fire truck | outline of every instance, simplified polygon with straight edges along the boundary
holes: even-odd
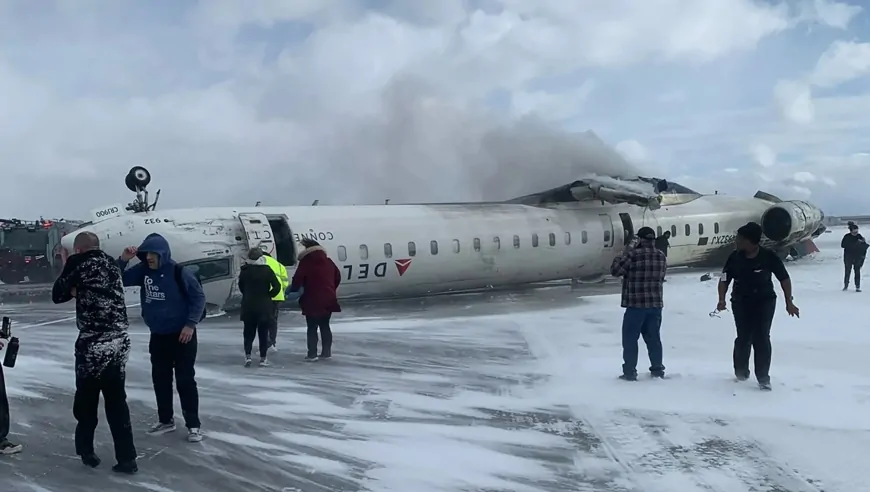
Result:
[[[0,283],[9,284],[53,282],[61,271],[63,264],[60,239],[80,226],[79,222],[59,220],[46,220],[41,218],[35,221],[25,221],[17,219],[0,219]]]

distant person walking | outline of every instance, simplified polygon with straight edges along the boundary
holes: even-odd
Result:
[[[841,247],[844,251],[844,291],[848,289],[853,269],[854,271],[854,281],[856,292],[861,292],[861,270],[867,253],[868,245],[864,238],[859,232],[859,228],[855,223],[850,221],[848,224],[849,232],[845,234],[841,242]]]
[[[770,334],[776,303],[776,296],[771,278],[771,274],[779,280],[785,298],[786,312],[791,316],[799,316],[799,309],[792,303],[792,287],[789,275],[782,260],[772,251],[759,246],[763,231],[759,224],[751,222],[737,229],[736,250],[727,259],[719,285],[717,311],[727,310],[725,298],[730,284],[734,282],[731,298],[732,310],[737,333],[733,351],[733,362],[736,379],[746,381],[750,375],[749,362],[752,349],[754,352],[755,372],[759,387],[763,390],[771,390],[769,371],[772,354]]]
[[[303,290],[299,303],[307,324],[307,361],[330,358],[333,339],[330,324],[331,314],[341,311],[337,298],[337,290],[341,281],[341,272],[317,241],[304,237],[300,242],[305,249],[298,254],[299,262],[291,283],[290,292],[294,293]],[[318,357],[318,328],[322,337],[322,351]]]
[[[241,309],[241,319],[243,323],[243,336],[245,355],[245,367],[250,367],[252,362],[251,355],[254,337],[258,338],[259,344],[260,366],[268,366],[267,354],[271,343],[270,330],[274,320],[275,308],[272,300],[276,293],[283,290],[282,285],[272,269],[267,265],[264,253],[258,248],[252,248],[248,255],[248,263],[242,266],[238,279],[238,288],[242,294]]]
[[[195,363],[197,355],[197,325],[205,316],[205,297],[200,282],[192,272],[173,261],[169,244],[163,236],[154,233],[147,236],[138,248],[130,247],[125,249],[118,261],[123,271],[131,259],[137,256],[140,262],[123,272],[124,286],[140,286],[141,315],[150,330],[149,351],[152,369],[152,380],[155,393],[159,421],[148,431],[152,435],[161,435],[176,430],[173,413],[173,373],[190,442],[199,442],[203,439],[200,429],[198,389],[195,379]]]
[[[19,453],[22,449],[22,445],[11,441],[8,438],[10,430],[10,411],[2,365],[0,363],[0,455],[9,455]],[[0,339],[0,351],[2,351],[7,340]]]
[[[662,320],[663,300],[663,284],[667,269],[665,254],[655,247],[655,233],[650,227],[642,227],[638,232],[636,237],[614,260],[611,266],[611,275],[622,278],[622,289],[621,306],[625,308],[622,326],[623,372],[618,378],[628,381],[637,381],[638,341],[642,337],[647,347],[652,377],[663,378],[665,373],[663,362],[663,349],[660,333]]]
[[[666,258],[667,258],[670,245],[669,240],[671,236],[671,231],[665,231],[662,235],[655,239],[655,248],[662,252]]]
[[[131,343],[128,333],[128,319],[120,270],[113,259],[100,249],[99,239],[93,232],[81,232],[74,239],[74,254],[67,259],[62,272],[53,285],[52,299],[55,304],[64,303],[76,298],[76,322],[79,334],[74,346],[76,388],[73,406],[73,413],[78,423],[75,432],[75,448],[83,463],[96,468],[101,462],[94,449],[94,438],[98,420],[100,393],[103,397],[106,417],[114,443],[117,464],[113,467],[113,471],[130,474],[138,472],[130,415],[125,393],[126,369]]]

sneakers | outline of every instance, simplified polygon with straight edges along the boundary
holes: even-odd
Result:
[[[326,351],[326,352],[321,353],[318,357],[318,359],[331,359],[331,352]]]
[[[244,367],[250,367],[252,364],[252,359],[250,355],[247,355],[245,359]]]
[[[846,291],[847,291],[849,286],[849,284],[847,283],[845,283],[843,289],[841,290]]]
[[[162,435],[171,432],[175,432],[176,428],[174,421],[167,423],[157,423],[146,433],[153,436]]]
[[[260,359],[259,364],[260,367],[266,367],[270,366],[270,364],[266,357],[264,357]]]
[[[16,454],[21,452],[23,447],[22,445],[13,443],[5,438],[0,444],[0,455],[7,455]]]
[[[313,362],[318,360],[318,357],[315,355],[309,355],[305,357],[305,361],[308,362]]]
[[[623,374],[619,376],[619,379],[625,381],[637,381],[637,375],[630,375]]]
[[[758,384],[760,390],[765,391],[770,391],[772,390],[771,383],[768,381],[759,381]]]
[[[272,343],[269,348],[269,351],[274,353],[277,352],[278,352],[278,347],[277,349],[276,343]]]
[[[189,428],[188,431],[188,442],[194,443],[202,441],[203,437],[201,432],[199,428]]]
[[[112,467],[112,471],[118,473],[128,474],[132,475],[138,472],[138,466],[135,460],[130,460],[132,461],[120,462]]]

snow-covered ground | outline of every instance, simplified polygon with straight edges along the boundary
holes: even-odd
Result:
[[[13,437],[27,446],[23,454],[0,459],[0,491],[150,490],[183,492],[256,490],[271,491],[352,491],[403,492],[480,491],[855,492],[870,491],[870,474],[863,466],[870,451],[870,379],[865,363],[870,346],[865,293],[842,292],[841,229],[817,240],[822,251],[815,258],[789,264],[801,319],[788,318],[781,303],[773,326],[773,393],[760,392],[752,382],[734,383],[730,358],[735,329],[728,313],[711,318],[716,302],[716,281],[698,282],[699,273],[674,273],[667,284],[663,332],[668,380],[619,381],[621,308],[618,295],[582,296],[563,287],[473,304],[473,297],[422,308],[395,307],[395,316],[380,316],[385,307],[348,310],[336,319],[335,360],[310,364],[302,363],[304,336],[298,315],[289,312],[282,321],[281,350],[267,369],[241,367],[239,322],[226,318],[209,320],[201,329],[198,371],[205,442],[188,445],[181,434],[152,438],[142,434],[154,413],[144,327],[133,326],[135,349],[128,371],[128,391],[140,453],[140,474],[132,478],[112,476],[107,467],[85,470],[72,455],[72,344],[75,329],[67,314],[42,305],[15,315],[21,324],[52,323],[19,330],[23,343],[17,367],[6,371],[13,412]],[[97,450],[111,463],[111,444],[102,422]],[[648,364],[642,354],[639,370]]]

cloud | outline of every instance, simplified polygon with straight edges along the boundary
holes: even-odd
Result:
[[[802,6],[805,18],[809,18],[814,19],[828,26],[840,29],[846,29],[854,18],[862,12],[862,7],[855,5],[828,0],[814,0],[811,2],[805,2]]]
[[[267,204],[366,203],[506,198],[539,186],[553,186],[585,169],[625,174],[653,166],[655,172],[742,193],[751,186],[744,174],[718,171],[754,165],[745,150],[760,142],[777,150],[777,165],[766,171],[778,180],[821,163],[839,171],[821,173],[850,185],[839,173],[864,164],[849,155],[867,151],[862,93],[848,100],[829,92],[813,99],[811,90],[822,78],[795,74],[820,64],[832,32],[857,44],[866,43],[854,29],[862,12],[833,1],[688,0],[634,1],[502,0],[418,2],[345,0],[165,2],[66,0],[35,2],[16,0],[0,3],[0,142],[4,188],[0,201],[3,213],[21,216],[84,214],[93,207],[130,198],[120,182],[131,165],[144,165],[152,171],[165,208],[263,202]],[[825,57],[831,69],[830,82],[862,72],[841,47],[842,55]],[[790,120],[815,124],[813,133],[780,123],[769,107],[770,92],[779,79],[776,94]],[[781,162],[796,166],[780,175]]]
[[[836,41],[821,55],[810,77],[810,82],[817,87],[833,87],[870,74],[870,43],[861,43],[842,41]]]
[[[776,165],[777,155],[769,146],[762,144],[758,144],[752,147],[752,154],[757,164],[764,168],[769,168]]]
[[[789,121],[800,124],[805,124],[813,122],[815,118],[815,107],[809,85],[800,81],[780,80],[774,88],[774,98],[784,118]]]

